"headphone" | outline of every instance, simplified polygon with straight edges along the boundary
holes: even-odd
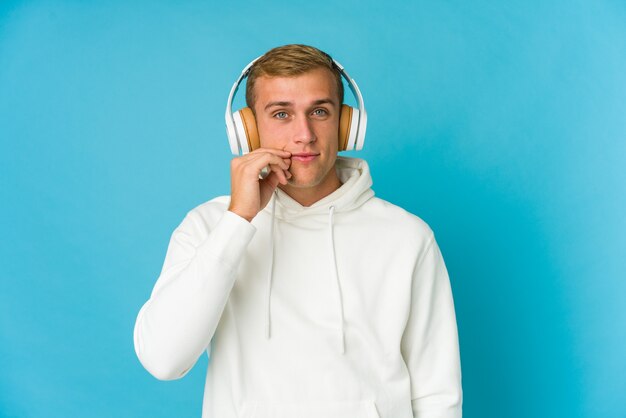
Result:
[[[248,107],[243,108],[236,112],[232,112],[232,102],[241,82],[248,76],[251,68],[255,62],[262,57],[258,57],[247,65],[231,89],[228,99],[225,114],[226,129],[231,151],[235,155],[246,154],[260,147],[260,141],[255,118],[252,110]],[[342,103],[339,124],[339,138],[338,151],[361,150],[364,143],[367,121],[367,115],[361,93],[356,83],[345,71],[343,66],[335,60],[331,58],[334,65],[349,84],[349,87],[358,103],[358,110]]]

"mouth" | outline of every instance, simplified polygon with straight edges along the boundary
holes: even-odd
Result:
[[[308,162],[312,161],[317,157],[319,156],[319,153],[294,153],[291,155],[291,159],[300,162]]]

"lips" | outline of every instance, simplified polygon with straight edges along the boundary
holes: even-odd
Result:
[[[303,162],[308,162],[313,161],[318,155],[319,157],[319,153],[311,153],[307,152],[305,153],[292,153],[291,159],[296,161]]]

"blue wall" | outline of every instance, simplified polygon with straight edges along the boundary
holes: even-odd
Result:
[[[626,417],[626,307],[626,168],[626,4],[616,1],[558,2],[420,1],[383,6],[382,2],[260,2],[234,5],[197,2],[150,2],[2,1],[0,10],[0,415],[8,417],[163,417],[200,415],[206,358],[183,380],[160,383],[143,370],[133,352],[132,331],[136,314],[150,292],[160,270],[170,234],[189,209],[229,190],[229,154],[222,117],[228,90],[244,65],[271,47],[294,42],[311,43],[333,54],[360,84],[370,117],[365,150],[358,155],[370,161],[377,194],[421,216],[435,230],[451,275],[460,332],[466,418]]]

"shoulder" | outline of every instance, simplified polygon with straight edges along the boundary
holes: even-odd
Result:
[[[190,210],[189,213],[192,213],[204,216],[209,216],[213,214],[221,214],[226,211],[230,202],[230,196],[225,195],[223,196],[219,196],[202,203]]]
[[[388,229],[399,237],[408,239],[419,242],[423,245],[428,243],[434,236],[433,230],[422,218],[410,212],[403,208],[385,200],[377,197],[373,197],[362,207],[373,220],[381,222]]]
[[[230,201],[230,196],[219,196],[200,204],[188,211],[184,219],[181,224],[181,226],[188,225],[192,227],[211,230],[215,224],[219,221],[228,208]]]
[[[432,233],[430,226],[420,217],[412,213],[401,207],[383,199],[376,197],[372,197],[367,203],[365,208],[373,216],[379,217],[392,225],[403,226],[421,234],[428,235]]]

